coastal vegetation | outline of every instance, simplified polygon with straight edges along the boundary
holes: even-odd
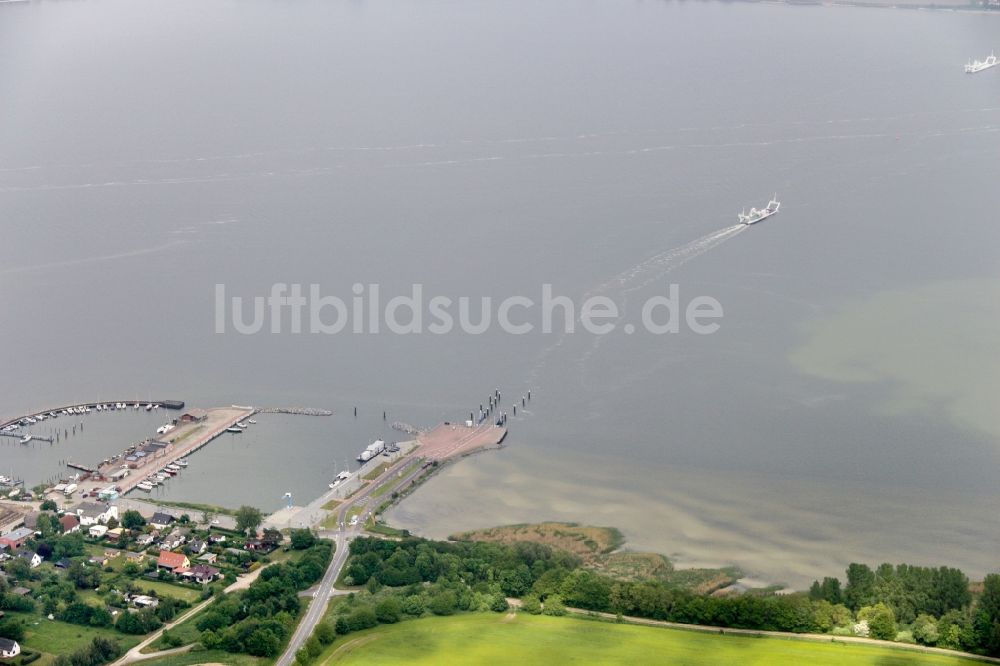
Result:
[[[293,562],[283,562],[265,568],[257,579],[246,590],[218,598],[194,625],[200,633],[198,640],[204,648],[264,657],[276,657],[296,625],[302,606],[298,593],[321,579],[332,557],[333,543],[315,539],[307,532],[307,536],[293,537],[292,548],[299,547],[305,552]]]
[[[340,583],[358,588],[357,594],[335,604],[325,622],[341,635],[415,618],[490,611],[507,612],[509,598],[517,598],[523,613],[558,616],[574,610],[686,624],[748,630],[870,638],[943,647],[983,654],[1000,654],[1000,576],[990,575],[974,595],[967,577],[959,569],[883,565],[874,570],[860,563],[849,566],[845,586],[833,577],[815,583],[808,593],[779,593],[771,588],[736,593],[720,590],[711,594],[663,576],[636,580],[632,572],[616,578],[614,570],[594,571],[592,564],[600,561],[601,541],[582,549],[576,535],[594,533],[566,530],[559,536],[551,523],[536,530],[523,525],[505,531],[509,534],[539,533],[545,540],[564,539],[576,552],[516,537],[504,544],[496,531],[490,541],[432,541],[416,538],[389,540],[365,537],[354,540]],[[310,663],[321,650],[315,645],[300,656],[303,664]]]

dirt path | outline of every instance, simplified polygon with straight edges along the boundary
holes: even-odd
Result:
[[[1000,658],[980,656],[960,651],[870,638],[809,633],[800,633],[730,628],[705,625],[687,624],[629,616],[622,616],[622,621],[626,623],[712,633],[723,635],[735,635],[759,637],[771,637],[824,642],[861,644],[915,651],[931,654],[938,654],[966,658],[983,662],[1000,664]],[[610,613],[597,612],[576,608],[566,608],[571,615],[593,616],[617,621],[618,616]],[[520,607],[520,600],[508,599],[508,602],[517,601],[516,606]]]

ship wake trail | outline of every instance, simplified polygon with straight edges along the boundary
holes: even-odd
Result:
[[[685,244],[662,251],[624,271],[584,294],[584,299],[595,296],[606,296],[618,303],[618,318],[612,323],[619,324],[625,316],[629,293],[645,288],[686,263],[711,250],[743,232],[748,226],[744,224],[736,224],[713,232]],[[567,333],[563,332],[554,343],[543,350],[528,375],[528,386],[535,386],[539,376],[549,359],[566,341]],[[584,370],[587,361],[599,348],[603,336],[594,336],[591,344],[578,360],[577,365]],[[580,321],[576,321],[576,329],[580,330]]]
[[[718,246],[746,229],[747,225],[737,224],[711,233],[681,246],[665,250],[626,270],[586,294],[586,297],[600,295],[612,296],[616,293],[624,295],[642,289],[691,260]]]

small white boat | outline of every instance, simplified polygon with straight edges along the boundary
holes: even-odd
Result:
[[[249,419],[247,422],[247,423],[252,425],[257,424],[257,421],[253,419]]]
[[[149,492],[154,488],[150,483],[146,482],[139,482],[135,487],[139,489],[144,491]]]
[[[177,472],[181,471],[181,467],[177,465],[172,463],[172,464],[167,465],[167,469],[176,473]]]
[[[29,434],[21,438],[20,443],[22,444],[26,444],[28,443],[32,440],[33,436]]]
[[[153,405],[150,403],[145,406],[145,410],[147,411],[151,411],[153,409]]]
[[[231,426],[233,427],[226,428],[226,432],[233,433],[242,433],[243,429],[240,428],[235,426]]]
[[[187,460],[182,458],[175,461],[175,464],[180,467],[186,467],[190,464]]]
[[[965,66],[965,73],[977,73],[993,67],[998,64],[998,59],[992,51],[991,54],[983,61],[976,60],[974,61],[969,61]]]
[[[237,421],[236,426],[242,429],[246,429],[248,426],[246,423],[242,422],[238,422]]]
[[[167,474],[160,473],[156,475],[156,479],[161,483],[162,483],[170,478]]]

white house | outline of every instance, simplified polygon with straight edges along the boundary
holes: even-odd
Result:
[[[11,658],[20,654],[20,645],[15,641],[4,638],[0,638],[0,658]]]
[[[95,524],[90,526],[88,532],[91,537],[100,538],[104,537],[107,533],[108,529],[105,525]]]
[[[28,562],[31,568],[38,567],[42,562],[42,558],[37,553],[29,551],[23,551],[18,553],[18,557],[22,558]]]
[[[117,506],[107,506],[91,502],[84,502],[75,507],[75,511],[80,521],[80,525],[84,527],[99,524],[107,524],[111,518],[118,519],[118,510]]]

